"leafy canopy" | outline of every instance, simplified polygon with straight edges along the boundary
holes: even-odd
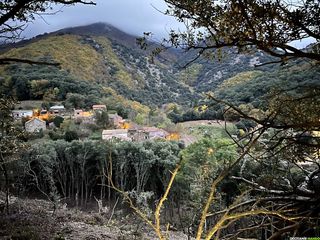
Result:
[[[320,61],[320,2],[317,0],[298,1],[260,0],[249,1],[245,0],[200,0],[192,1],[178,0],[165,0],[169,7],[166,13],[174,16],[179,20],[186,23],[187,28],[186,32],[179,33],[172,31],[169,41],[172,45],[198,49],[203,53],[210,49],[218,49],[224,47],[231,47],[235,46],[240,50],[249,50],[254,47],[264,51],[271,55],[280,58],[279,62],[284,62],[289,59],[298,58],[304,58],[316,60]],[[290,42],[301,39],[312,38],[317,42],[306,50],[302,50],[292,46]]]

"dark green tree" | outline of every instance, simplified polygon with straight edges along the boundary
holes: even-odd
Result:
[[[100,128],[106,128],[111,126],[111,123],[109,119],[108,112],[104,110],[98,110],[100,111],[95,111],[95,115],[96,123]]]
[[[7,214],[9,211],[9,188],[10,184],[9,182],[10,178],[8,168],[8,166],[15,156],[20,151],[24,148],[23,139],[24,132],[20,129],[15,126],[13,117],[11,112],[16,102],[12,99],[5,96],[1,96],[0,101],[0,161],[0,167],[4,178],[4,187],[6,195],[6,206]],[[0,186],[3,185],[2,180]]]
[[[61,124],[64,120],[64,118],[60,116],[56,116],[53,120],[54,125],[59,128]]]
[[[66,131],[64,135],[64,139],[68,142],[70,142],[74,140],[78,140],[79,138],[78,133],[74,130],[70,130],[70,129]]]
[[[73,109],[71,108],[80,109],[85,107],[85,99],[86,99],[84,95],[76,93],[68,93],[66,96],[65,104],[68,109]]]

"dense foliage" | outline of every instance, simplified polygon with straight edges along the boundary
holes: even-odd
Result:
[[[115,192],[108,187],[107,180],[109,165],[112,161],[113,176],[115,183],[120,187],[126,191],[134,191],[138,194],[148,191],[153,192],[155,200],[161,196],[166,186],[169,175],[168,171],[174,167],[178,160],[178,156],[180,149],[178,143],[164,142],[145,142],[141,143],[121,142],[102,142],[94,140],[78,140],[70,141],[59,140],[55,141],[47,141],[40,144],[33,145],[23,154],[22,159],[18,164],[23,170],[24,176],[18,176],[26,186],[23,190],[28,192],[33,191],[38,192],[56,201],[60,198],[67,199],[67,202],[71,203],[75,202],[78,206],[87,204],[94,196],[100,199],[111,198],[115,198]]]
[[[181,46],[188,49],[199,49],[200,53],[210,52],[213,49],[220,49],[224,47],[235,47],[240,51],[250,51],[255,48],[257,48],[273,56],[277,57],[280,62],[285,63],[288,59],[303,58],[311,59],[319,61],[319,46],[320,32],[319,27],[320,15],[319,0],[297,1],[293,2],[289,1],[278,1],[274,0],[262,1],[251,1],[233,0],[219,1],[199,0],[195,1],[171,0],[165,0],[169,5],[167,13],[188,24],[188,31],[180,33],[172,31],[169,42],[176,46]],[[291,41],[304,39],[309,37],[314,38],[317,42],[307,50],[301,50],[289,44]]]

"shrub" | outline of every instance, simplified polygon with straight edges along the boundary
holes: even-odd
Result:
[[[78,140],[79,138],[78,133],[76,131],[72,130],[68,130],[65,132],[64,139],[69,142],[70,142],[74,140]]]
[[[60,128],[61,123],[64,121],[64,118],[60,116],[56,116],[53,120],[53,122],[56,127]]]

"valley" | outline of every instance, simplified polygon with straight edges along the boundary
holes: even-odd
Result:
[[[69,27],[36,36],[30,39],[2,44],[0,50],[0,239],[116,239],[198,239],[288,239],[292,237],[319,236],[319,212],[320,174],[319,165],[320,97],[319,43],[298,50],[281,42],[286,36],[275,41],[259,42],[270,34],[259,34],[265,22],[273,24],[271,20],[262,20],[243,33],[239,33],[254,14],[250,13],[244,21],[232,22],[241,12],[256,9],[256,4],[247,9],[237,6],[210,9],[208,15],[203,14],[208,6],[201,1],[190,8],[188,0],[177,6],[175,1],[166,1],[172,3],[172,14],[178,18],[192,17],[198,11],[190,32],[169,32],[169,38],[165,44],[131,35],[107,23],[99,22],[81,26]],[[14,0],[0,4],[0,15],[11,9]],[[46,11],[47,6],[31,4],[31,13]],[[207,36],[195,30],[200,27],[208,28]],[[277,21],[289,19],[284,12]],[[15,16],[22,21],[26,18],[18,12]],[[250,42],[251,33],[258,38]],[[286,32],[292,25],[284,24]],[[277,28],[268,26],[264,31]],[[235,32],[239,35],[232,39]]]

